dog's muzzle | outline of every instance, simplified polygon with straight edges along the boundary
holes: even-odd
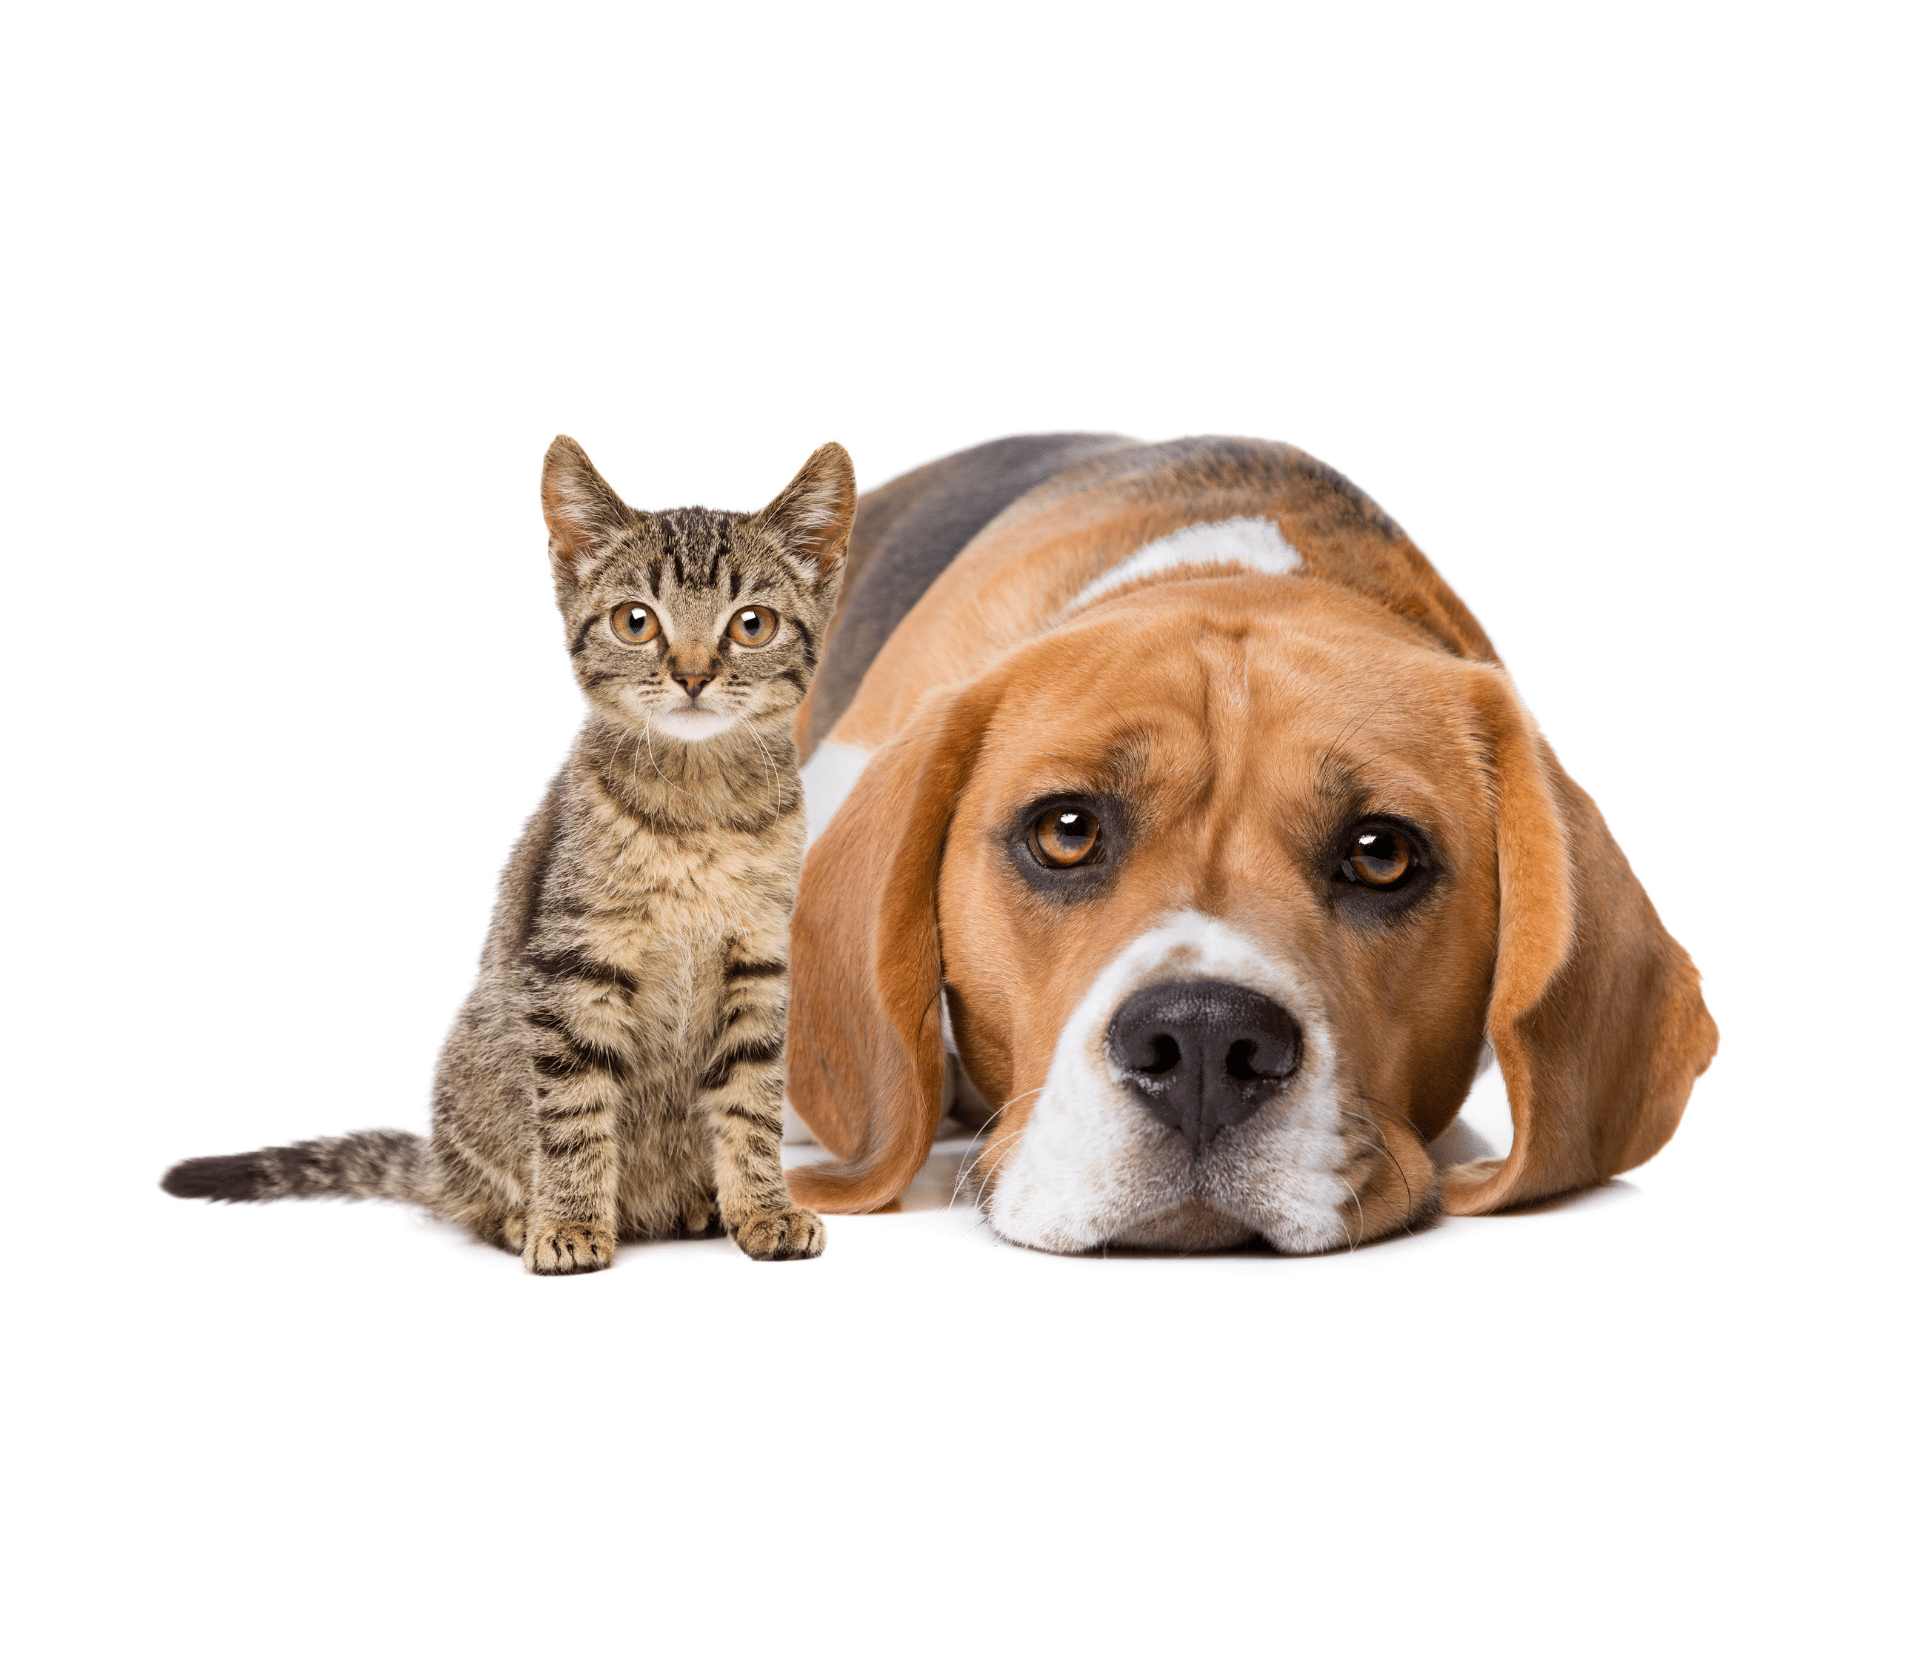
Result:
[[[1196,1157],[1224,1129],[1247,1120],[1294,1074],[1300,1063],[1302,1035],[1296,1018],[1276,1002],[1248,988],[1215,981],[1165,983],[1137,992],[1116,1010],[1107,1030],[1107,1053],[1126,1083],[1153,1117],[1178,1130]]]

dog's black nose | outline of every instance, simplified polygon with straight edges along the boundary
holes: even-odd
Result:
[[[1138,992],[1119,1007],[1109,1024],[1107,1049],[1110,1057],[1153,1116],[1178,1130],[1196,1155],[1224,1128],[1244,1121],[1295,1072],[1301,1056],[1301,1029],[1286,1008],[1252,990],[1218,981],[1165,983]]]

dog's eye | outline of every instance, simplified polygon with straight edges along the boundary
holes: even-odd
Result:
[[[1404,884],[1416,871],[1418,860],[1413,844],[1405,834],[1390,826],[1377,825],[1360,828],[1351,838],[1339,871],[1347,880],[1377,890],[1391,890]]]
[[[760,647],[771,641],[778,626],[778,616],[772,611],[755,605],[737,610],[729,623],[727,633],[734,642],[747,647]]]
[[[633,644],[646,643],[659,635],[658,617],[650,607],[636,603],[623,603],[612,610],[611,623],[617,636],[624,641]]]
[[[1083,865],[1096,857],[1100,849],[1100,828],[1092,812],[1083,807],[1068,806],[1051,809],[1035,820],[1028,831],[1028,847],[1037,861],[1049,869],[1065,869]]]

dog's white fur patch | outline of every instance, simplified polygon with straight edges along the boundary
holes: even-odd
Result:
[[[1075,1252],[1102,1245],[1198,1250],[1240,1244],[1257,1235],[1283,1251],[1315,1252],[1346,1244],[1352,1191],[1338,1172],[1349,1158],[1332,1030],[1316,991],[1296,970],[1264,951],[1226,922],[1199,912],[1182,910],[1137,938],[1102,970],[1063,1026],[1045,1083],[1012,1153],[996,1165],[987,1219],[1006,1239],[1045,1250]],[[1302,1029],[1302,1059],[1294,1076],[1252,1117],[1219,1133],[1196,1159],[1178,1132],[1152,1117],[1128,1088],[1106,1052],[1107,1029],[1117,1007],[1136,992],[1167,980],[1224,980],[1259,992],[1290,1009]]]
[[[1285,575],[1297,569],[1302,559],[1271,519],[1237,516],[1223,521],[1193,524],[1143,545],[1088,585],[1066,606],[1063,619],[1123,586],[1166,570],[1194,564],[1233,563],[1256,572]]]
[[[853,746],[829,741],[820,745],[800,770],[807,814],[807,841],[809,846],[823,834],[832,818],[852,791],[871,756],[870,751]]]

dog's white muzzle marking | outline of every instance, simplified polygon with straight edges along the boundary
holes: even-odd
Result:
[[[1257,1235],[1282,1251],[1317,1252],[1346,1243],[1349,1231],[1343,1213],[1352,1193],[1339,1171],[1348,1159],[1332,1031],[1316,992],[1300,974],[1218,918],[1183,910],[1139,937],[1102,970],[1063,1026],[1044,1085],[1012,1155],[1001,1165],[986,1204],[987,1219],[1006,1239],[1046,1250],[1075,1253],[1101,1244],[1195,1250],[1239,1244]],[[1291,1079],[1253,1117],[1220,1133],[1196,1159],[1177,1132],[1151,1117],[1134,1097],[1106,1052],[1108,1025],[1121,1003],[1138,991],[1168,980],[1221,980],[1246,987],[1288,1007],[1302,1029],[1302,1061]]]

